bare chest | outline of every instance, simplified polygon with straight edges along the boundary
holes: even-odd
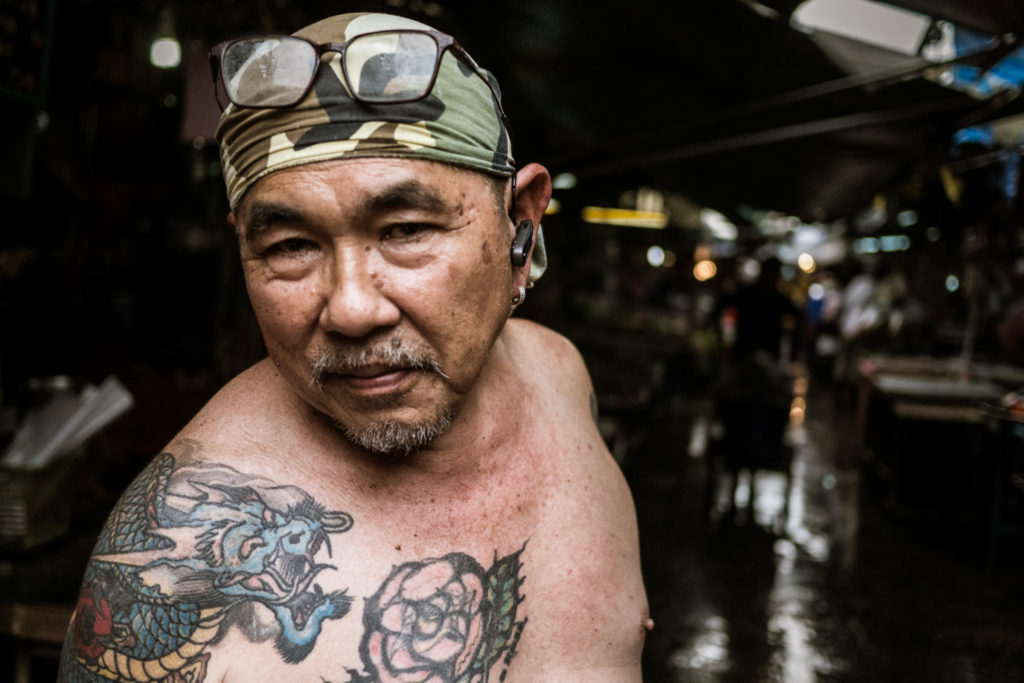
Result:
[[[289,581],[284,599],[267,601],[256,594],[235,602],[224,614],[210,662],[211,680],[252,680],[256,661],[261,679],[357,682],[402,681],[464,682],[494,680],[537,680],[537,671],[572,667],[566,651],[551,644],[572,631],[600,632],[610,622],[634,620],[618,603],[604,599],[603,592],[620,592],[638,579],[619,564],[621,534],[614,519],[603,513],[601,478],[571,464],[556,467],[533,467],[531,472],[505,471],[501,482],[478,481],[466,490],[424,484],[417,495],[412,489],[390,490],[382,483],[358,496],[313,496],[323,519],[343,520],[321,535],[321,543],[304,545],[297,530],[291,539],[275,532],[276,552],[265,555],[261,566],[250,564],[245,585],[259,588],[262,581]]]

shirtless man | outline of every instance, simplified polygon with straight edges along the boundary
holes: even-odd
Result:
[[[531,267],[534,230],[550,198],[548,172],[534,163],[515,171],[496,83],[450,39],[408,19],[368,14],[331,17],[286,38],[262,37],[216,47],[219,94],[229,100],[217,134],[249,292],[270,357],[237,377],[218,393],[128,488],[97,541],[62,657],[62,681],[298,681],[343,683],[638,682],[644,631],[651,626],[640,571],[635,517],[630,492],[593,424],[593,392],[580,355],[567,340],[537,325],[509,318],[541,268]]]

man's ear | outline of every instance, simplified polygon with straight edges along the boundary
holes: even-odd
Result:
[[[515,209],[514,214],[517,222],[529,219],[536,227],[540,224],[551,197],[551,182],[549,172],[539,164],[531,163],[519,170],[516,179],[516,195],[513,199]]]
[[[533,163],[522,168],[518,173],[516,179],[516,195],[513,199],[516,225],[512,227],[512,240],[523,234],[521,230],[525,221],[530,221],[532,228],[529,249],[524,255],[521,268],[524,272],[522,284],[526,285],[526,280],[530,272],[534,249],[541,238],[540,231],[541,221],[551,198],[551,182],[549,173],[543,166]]]

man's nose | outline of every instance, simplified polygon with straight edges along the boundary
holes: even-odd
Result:
[[[321,312],[320,323],[324,329],[351,338],[360,338],[381,327],[388,327],[398,324],[401,314],[399,308],[385,293],[383,279],[379,273],[375,273],[363,249],[354,247],[339,251],[333,260],[324,307]]]

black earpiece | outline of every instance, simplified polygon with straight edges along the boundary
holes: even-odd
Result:
[[[533,242],[534,228],[532,221],[528,220],[523,220],[516,226],[516,233],[511,245],[510,252],[510,256],[511,262],[514,267],[521,267],[526,265],[528,256]]]

